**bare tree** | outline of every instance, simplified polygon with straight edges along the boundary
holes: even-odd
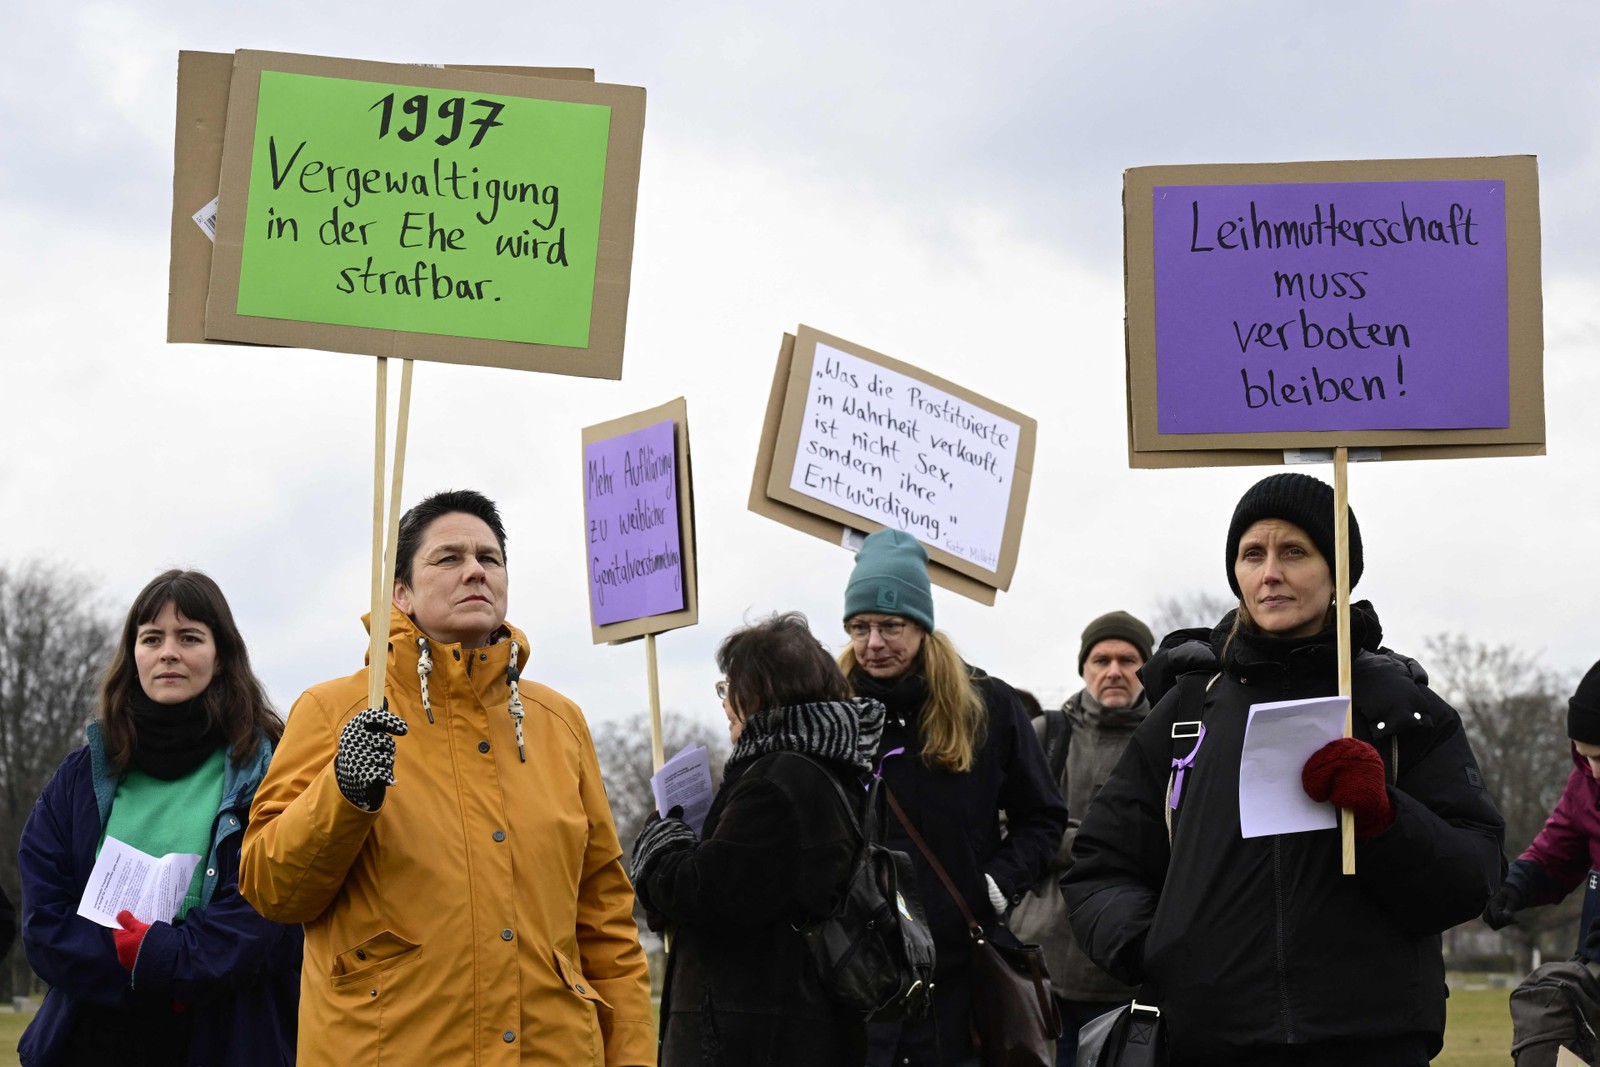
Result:
[[[1228,611],[1238,607],[1237,601],[1229,596],[1197,590],[1158,597],[1154,613],[1147,620],[1158,644],[1165,635],[1180,629],[1196,627],[1213,627]]]
[[[1555,805],[1573,768],[1566,728],[1566,704],[1571,687],[1568,678],[1542,664],[1537,657],[1510,645],[1492,646],[1447,633],[1424,641],[1431,686],[1459,711],[1487,787],[1506,821],[1506,852],[1512,859],[1531,843]],[[1518,956],[1525,961],[1536,943],[1560,956],[1570,955],[1575,945],[1575,927],[1581,906],[1581,892],[1559,905],[1525,912],[1507,932]]]
[[[628,852],[655,806],[650,781],[652,771],[651,738],[648,714],[642,713],[630,719],[604,721],[594,731],[594,739],[613,816],[624,852]],[[721,770],[729,752],[726,733],[710,722],[689,718],[674,711],[663,715],[664,750],[669,757],[688,745],[702,745],[707,748],[714,784],[720,784]]]
[[[0,858],[0,881],[9,897],[20,904],[17,850],[21,830],[40,792],[66,753],[83,741],[83,724],[93,716],[98,685],[114,645],[116,624],[103,614],[90,583],[83,577],[48,563],[32,562],[16,567],[0,566],[0,839],[5,843]],[[20,950],[14,950],[0,974],[0,998],[31,986],[32,978]]]

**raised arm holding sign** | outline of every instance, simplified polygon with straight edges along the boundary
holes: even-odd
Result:
[[[308,689],[254,803],[241,863],[241,891],[264,916],[306,926],[307,972],[335,976],[330,990],[301,996],[300,1063],[345,1064],[359,1048],[423,1049],[440,1061],[555,1057],[634,1067],[655,1062],[648,977],[593,743],[578,707],[525,676],[528,637],[507,623],[506,538],[495,504],[472,490],[436,494],[400,516],[413,358],[620,377],[643,111],[642,89],[521,77],[511,69],[432,68],[241,51],[232,64],[204,338],[377,355],[370,655],[364,671]],[[387,518],[384,487],[388,356],[404,358]],[[173,276],[193,298],[194,231],[175,232]],[[168,335],[192,341],[193,315],[180,314],[177,284]],[[339,990],[386,1004],[383,1027]]]

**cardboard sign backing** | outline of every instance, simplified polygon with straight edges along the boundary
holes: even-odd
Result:
[[[1536,160],[1531,156],[1452,159],[1143,167],[1124,173],[1129,464],[1137,468],[1282,463],[1287,449],[1378,448],[1383,459],[1421,459],[1544,454],[1542,305]],[[1159,402],[1158,335],[1180,336],[1184,322],[1173,310],[1196,295],[1177,289],[1157,294],[1163,270],[1171,285],[1174,260],[1170,246],[1157,249],[1157,192],[1193,192],[1196,187],[1328,187],[1371,192],[1370,183],[1395,183],[1394,218],[1363,228],[1372,219],[1324,219],[1320,201],[1315,216],[1298,217],[1307,244],[1327,245],[1321,272],[1304,270],[1308,255],[1282,217],[1256,218],[1253,198],[1235,220],[1206,214],[1204,196],[1192,196],[1177,207],[1193,215],[1190,251],[1219,253],[1209,261],[1230,267],[1248,255],[1257,265],[1253,291],[1239,290],[1243,314],[1207,357],[1216,359],[1215,375],[1232,377],[1256,402],[1277,404],[1276,394],[1303,400],[1326,422],[1350,421],[1329,429],[1278,429],[1261,432],[1164,432]],[[1373,323],[1360,297],[1405,289],[1414,309],[1456,285],[1485,284],[1480,262],[1475,277],[1464,266],[1433,271],[1399,267],[1389,237],[1432,237],[1466,246],[1464,209],[1425,223],[1402,214],[1406,192],[1417,209],[1418,190],[1457,188],[1503,189],[1504,290],[1466,304],[1471,311],[1501,301],[1502,323],[1480,332],[1497,345],[1504,329],[1504,378],[1481,386],[1500,390],[1505,417],[1466,417],[1450,428],[1422,428],[1427,417],[1446,427],[1451,412],[1409,415],[1390,426],[1373,426],[1372,391],[1395,411],[1407,385],[1416,388],[1427,357],[1442,363],[1450,354],[1449,319],[1437,314],[1431,326],[1414,324],[1417,346],[1404,323]],[[1262,345],[1272,354],[1312,346],[1322,367],[1270,382],[1263,374]],[[1375,342],[1393,347],[1383,353],[1397,374],[1352,374],[1340,368],[1340,358]],[[1195,329],[1217,333],[1234,309],[1211,293],[1208,305],[1196,304]],[[1260,313],[1262,288],[1276,286],[1282,322]],[[1409,383],[1404,359],[1414,356]],[[1447,334],[1431,353],[1425,346]]]
[[[590,445],[629,434],[668,420],[672,423],[676,448],[675,463],[678,536],[684,604],[683,609],[606,624],[596,624],[591,602],[591,634],[594,643],[617,643],[696,624],[698,620],[698,602],[696,544],[689,438],[686,399],[681,397],[657,407],[584,428],[582,432],[583,453],[587,453]],[[597,535],[591,535],[586,524],[584,562],[587,591],[591,586],[594,566],[609,565],[609,551]],[[586,466],[582,474],[587,479],[589,473]]]
[[[309,348],[619,379],[630,278],[644,107],[643,89],[502,73],[510,68],[434,68],[241,50],[233,59],[222,138],[217,238],[212,253],[203,332],[206,339]],[[573,208],[598,216],[575,242],[576,271],[592,271],[592,292],[557,259],[538,221],[498,217],[499,199],[483,210],[498,224],[492,232],[456,222],[435,221],[423,204],[389,192],[391,205],[414,208],[402,223],[398,208],[376,225],[389,246],[388,259],[380,259],[352,228],[340,243],[348,242],[349,269],[310,280],[285,270],[279,283],[285,291],[316,285],[319,300],[334,286],[360,287],[340,309],[383,306],[360,324],[318,313],[240,314],[241,295],[259,302],[263,287],[241,285],[241,269],[251,269],[245,227],[253,227],[254,260],[265,260],[263,231],[284,236],[282,216],[251,207],[253,171],[258,192],[267,150],[255,126],[268,77],[273,101],[313,83],[348,97],[359,88],[375,98],[370,123],[402,140],[416,136],[418,173],[441,152],[451,152],[464,189],[476,182],[520,183],[524,194],[538,183],[536,174],[476,174],[472,157],[461,154],[483,132],[505,146],[514,135],[493,129],[495,100],[553,115],[568,126],[581,111],[603,116],[592,168],[599,205],[589,196]],[[192,312],[179,313],[180,292],[192,298],[198,254],[177,248],[198,194],[182,163],[175,179],[173,297],[169,335],[192,337]],[[291,193],[312,165],[311,181],[335,178],[315,151],[346,172],[367,165],[361,153],[316,146],[290,164],[292,149],[305,138],[286,128],[272,171]],[[492,279],[452,276],[451,229],[457,229],[455,251],[483,257],[493,241],[496,273],[514,286],[535,287],[531,293],[493,286]],[[580,324],[545,343],[514,339],[523,314],[546,316],[571,305]],[[214,155],[215,129],[184,111],[202,93],[180,94],[179,159],[195,138]],[[545,296],[533,274],[549,258],[551,285],[580,285],[586,305]],[[289,236],[313,249],[318,233],[327,245],[326,218],[307,216]],[[215,106],[216,60],[191,63],[208,105]],[[538,240],[528,254],[514,249],[517,224]],[[348,220],[355,210],[330,191],[324,215],[337,206]],[[404,290],[426,292],[433,302],[388,295]],[[368,189],[369,202],[385,195],[380,177]],[[356,108],[344,101],[341,114],[366,114],[366,99]],[[552,224],[563,206],[557,201],[544,209]],[[400,249],[394,246],[396,228],[407,228]],[[414,259],[421,273],[402,281]],[[430,312],[455,320],[423,321]],[[416,100],[427,103],[421,114],[411,108]],[[495,307],[500,292],[513,302]],[[423,261],[434,267],[431,281]]]
[[[219,196],[229,93],[234,64],[234,54],[180,50],[178,61],[173,190],[170,241],[167,341],[174,343],[230,343],[205,337],[205,310],[210,287],[213,242],[193,217]],[[593,82],[593,71],[579,68],[468,66],[463,69],[518,76]]]
[[[796,337],[786,335],[780,351],[749,499],[750,510],[834,543],[848,546],[850,533],[867,534],[887,524],[849,509],[837,489],[840,472],[877,500],[893,498],[904,512],[898,525],[919,538],[928,550],[932,581],[985,604],[993,604],[995,590],[1008,588],[1014,572],[1033,467],[1037,423],[1016,411],[910,365],[803,325]],[[806,426],[808,400],[818,391],[819,379],[843,355],[854,378],[826,382],[836,401],[843,396],[831,449]],[[820,444],[831,470],[807,490],[803,482]],[[942,400],[939,408],[926,398],[919,409],[905,393],[905,382]],[[962,496],[975,481],[990,482],[990,498]],[[949,440],[953,427],[975,427],[979,435],[958,443]],[[965,532],[985,520],[994,523],[991,532],[970,542]],[[875,392],[876,367],[885,381],[899,382],[896,393]],[[986,428],[1000,428],[1001,437],[983,443]],[[977,510],[971,505],[986,498],[991,505]]]

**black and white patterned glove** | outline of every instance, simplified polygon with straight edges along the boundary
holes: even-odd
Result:
[[[367,811],[375,811],[382,803],[387,785],[392,784],[396,746],[392,736],[405,735],[408,729],[404,720],[387,710],[386,700],[382,709],[367,708],[352,718],[342,730],[334,763],[337,782],[342,794],[355,805]]]
[[[636,889],[647,875],[651,865],[660,855],[693,847],[697,839],[692,829],[680,818],[674,817],[670,814],[667,818],[653,819],[644,827],[634,845],[630,865],[629,876]],[[681,808],[674,807],[672,811],[681,813]]]

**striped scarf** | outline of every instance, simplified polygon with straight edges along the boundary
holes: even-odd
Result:
[[[868,698],[856,698],[846,701],[811,703],[774,708],[747,718],[742,731],[725,766],[725,775],[745,763],[773,752],[792,751],[849,764],[866,774],[872,770],[885,719],[885,708],[879,701]]]

